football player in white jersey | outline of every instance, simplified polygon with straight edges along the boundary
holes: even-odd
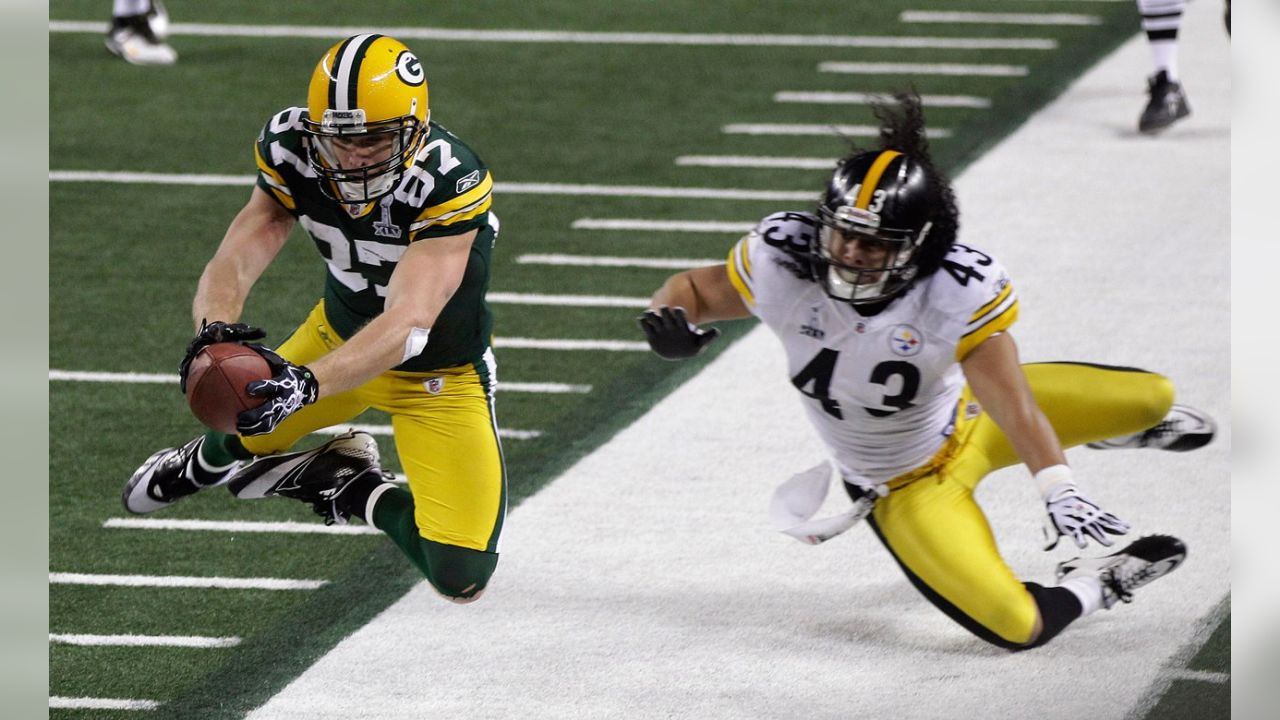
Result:
[[[718,334],[695,323],[756,316],[780,337],[794,387],[805,396],[806,414],[831,455],[854,505],[837,529],[801,521],[796,536],[815,544],[865,518],[918,590],[950,617],[985,641],[1014,650],[1042,645],[1080,616],[1131,598],[1131,591],[1173,570],[1186,555],[1184,543],[1167,535],[1146,536],[1110,556],[1069,560],[1058,566],[1059,585],[1048,587],[1019,580],[1000,556],[987,519],[974,499],[975,487],[990,471],[1023,462],[1044,495],[1046,550],[1065,535],[1083,549],[1090,538],[1107,547],[1130,526],[1089,499],[1073,477],[1062,448],[1087,443],[1095,447],[1151,447],[1182,451],[1210,442],[1215,425],[1201,412],[1174,403],[1170,380],[1144,370],[1079,363],[1021,364],[1011,330],[1019,308],[1013,283],[992,253],[956,240],[958,214],[949,182],[930,162],[918,96],[900,93],[895,104],[876,108],[884,127],[878,149],[851,152],[832,175],[816,213],[778,213],[767,217],[731,249],[727,263],[677,273],[656,291],[640,323],[653,350],[667,359],[691,358]],[[827,482],[823,474],[797,477],[779,492],[797,491],[793,483]]]

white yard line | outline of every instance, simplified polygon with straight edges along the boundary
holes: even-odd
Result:
[[[325,525],[319,522],[308,523],[291,521],[270,522],[248,521],[217,521],[185,519],[119,517],[106,519],[101,526],[111,529],[192,531],[244,533],[315,534],[332,535],[378,535],[382,533],[375,527],[362,524],[334,525]]]
[[[656,258],[570,255],[562,254],[524,254],[516,257],[515,262],[519,264],[580,267],[615,267],[673,269],[686,269],[724,262],[724,258],[693,259],[689,258]]]
[[[559,339],[517,338],[496,338],[494,348],[570,351],[643,352],[649,352],[650,348],[646,342],[640,341],[608,340],[581,340]]]
[[[593,32],[407,27],[324,26],[270,26],[218,24],[174,23],[169,31],[174,36],[193,35],[220,37],[254,37],[261,38],[300,37],[337,39],[368,32],[384,33],[402,40],[430,40],[439,42],[562,43],[604,45],[673,45],[696,46],[889,48],[979,50],[1053,50],[1057,48],[1056,40],[1043,38],[970,38],[803,35],[620,32]],[[50,32],[102,34],[102,22],[50,21]]]
[[[176,374],[122,372],[74,371],[51,369],[49,373],[49,380],[57,381],[112,383],[177,384],[180,377]],[[546,394],[580,394],[591,393],[591,385],[541,382],[516,382],[498,381],[497,390],[501,392],[516,392]]]
[[[828,170],[834,168],[837,161],[835,158],[812,158],[712,155],[703,155],[699,156],[678,156],[675,165],[682,166],[749,168],[772,169],[821,169]]]
[[[730,134],[797,136],[816,136],[877,137],[879,133],[879,127],[867,125],[794,124],[772,123],[734,123],[723,126],[722,133]],[[943,128],[928,128],[925,135],[930,138],[946,138],[951,136],[951,130]],[[807,199],[811,200],[814,194],[810,193]]]
[[[813,193],[798,191],[764,191],[735,189],[597,185],[585,184],[500,182],[494,184],[494,192],[501,194],[517,194],[616,197],[638,197],[780,201],[811,199]],[[116,171],[68,171],[54,170],[48,173],[51,182],[185,185],[204,186],[249,186],[255,182],[255,175],[184,174]]]
[[[146,711],[158,709],[162,703],[151,700],[126,699],[50,696],[48,700],[48,708],[53,709],[84,709],[107,710]]]
[[[868,105],[872,103],[891,100],[891,96],[883,93],[811,91],[782,91],[774,94],[773,101],[779,103]],[[987,98],[965,95],[922,95],[921,99],[924,107],[945,107],[984,109],[991,107],[991,101]]]
[[[1023,316],[1014,329],[1024,360],[1075,359],[1152,368],[1173,378],[1183,399],[1217,416],[1223,437],[1196,453],[1068,451],[1077,476],[1136,527],[1131,535],[1171,531],[1187,540],[1191,560],[1169,576],[1139,590],[1134,602],[1082,619],[1043,648],[1011,655],[971,636],[921,597],[865,526],[815,549],[770,528],[766,512],[772,486],[824,456],[789,382],[781,349],[766,330],[755,328],[638,420],[513,510],[504,528],[504,553],[484,599],[459,611],[421,583],[248,716],[252,720],[506,716],[516,707],[527,720],[591,717],[735,719],[758,718],[1126,717],[1197,623],[1231,587],[1230,266],[1226,242],[1205,243],[1229,235],[1230,49],[1215,3],[1190,3],[1179,44],[1195,114],[1157,139],[1136,136],[1134,126],[1145,98],[1140,82],[1151,63],[1145,37],[1137,35],[964,171],[957,181],[962,236],[1001,258],[1017,285]],[[1024,469],[997,472],[977,492],[1011,568],[1025,579],[1052,585],[1054,564],[1075,549],[1044,553],[1037,542],[1041,504]]]
[[[555,295],[551,294],[495,292],[490,291],[485,297],[489,303],[547,306],[553,306],[642,308],[647,307],[650,299],[643,297],[632,297],[581,295]]]
[[[1186,669],[1175,669],[1170,671],[1169,676],[1176,680],[1181,680],[1203,682],[1218,684],[1222,684],[1230,682],[1231,678],[1231,673],[1219,672],[1201,671]]]
[[[271,578],[243,578],[96,574],[50,572],[49,584],[144,587],[275,590],[310,590],[319,588],[327,584],[327,580],[306,580]]]
[[[927,75],[1005,77],[1021,77],[1029,75],[1029,67],[1021,65],[949,63],[853,62],[839,61],[820,62],[818,72],[849,74],[888,75]]]
[[[1089,26],[1102,24],[1102,20],[1099,16],[1091,15],[1058,13],[1001,13],[979,12],[925,11],[907,10],[900,14],[899,21],[906,23],[936,23],[959,24],[1073,26]]]
[[[49,638],[50,643],[55,643],[82,646],[124,647],[173,647],[196,648],[222,648],[238,646],[242,640],[238,637],[174,636],[170,635],[105,635],[83,634],[60,634],[50,633]]]
[[[582,218],[572,221],[571,229],[626,230],[662,232],[709,233],[742,233],[747,232],[754,227],[755,223],[741,222],[697,221],[606,218]]]

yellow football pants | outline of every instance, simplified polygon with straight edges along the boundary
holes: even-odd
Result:
[[[973,496],[978,482],[994,470],[1021,462],[1006,437],[985,412],[967,419],[963,410],[951,442],[925,467],[891,482],[892,492],[877,503],[872,517],[878,534],[920,591],[951,617],[980,635],[983,629],[1010,644],[1023,645],[1033,640],[1040,614],[1032,596],[1000,556],[989,523]],[[1054,428],[1064,448],[1141,431],[1161,422],[1173,402],[1174,388],[1168,379],[1142,370],[1069,363],[1043,363],[1024,366],[1033,394]],[[967,386],[960,407],[973,401]]]
[[[282,452],[313,431],[347,422],[370,407],[390,414],[395,444],[414,501],[416,526],[424,539],[486,552],[496,552],[506,504],[505,472],[492,404],[493,358],[488,352],[481,362],[423,373],[387,371],[354,390],[322,398],[288,417],[270,434],[240,438],[245,448],[257,456]],[[341,345],[343,340],[329,328],[322,300],[298,329],[276,351],[287,360],[304,366]]]

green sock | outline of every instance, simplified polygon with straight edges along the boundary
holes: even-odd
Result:
[[[205,440],[201,446],[200,454],[205,463],[211,466],[220,467],[227,466],[239,460],[252,460],[255,456],[245,449],[238,436],[214,431],[210,431],[205,434]]]

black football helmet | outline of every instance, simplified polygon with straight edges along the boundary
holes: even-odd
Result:
[[[836,167],[817,210],[821,226],[811,242],[810,252],[814,277],[831,297],[857,305],[867,305],[884,301],[906,290],[921,273],[921,261],[927,246],[948,241],[940,237],[930,244],[930,234],[941,198],[940,182],[924,164],[912,156],[896,150],[883,149],[860,152],[845,159]],[[873,266],[853,266],[842,262],[832,247],[838,232],[844,242],[858,241],[884,251],[883,261]]]

